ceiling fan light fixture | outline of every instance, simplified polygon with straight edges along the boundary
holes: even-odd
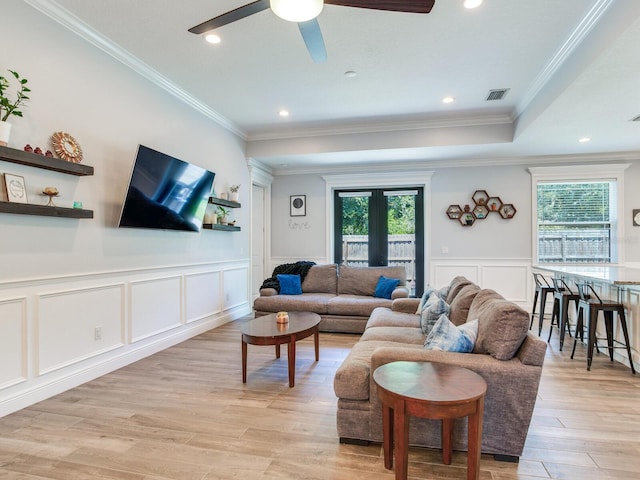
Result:
[[[465,0],[464,5],[465,8],[470,9],[476,8],[480,6],[481,5],[483,0]]]
[[[323,0],[270,0],[270,5],[273,12],[279,17],[287,21],[296,22],[305,22],[314,19],[321,13],[324,4]]]

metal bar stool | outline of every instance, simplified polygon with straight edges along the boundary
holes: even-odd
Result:
[[[545,311],[546,299],[548,294],[553,294],[554,288],[546,277],[539,273],[533,273],[534,280],[536,286],[535,290],[531,315],[530,330],[533,326],[534,318],[536,315],[536,308],[539,298],[540,300],[540,312],[538,316],[539,320],[538,325],[538,334],[540,337],[542,329]]]
[[[573,359],[577,342],[578,334],[580,330],[580,338],[584,339],[584,323],[586,323],[588,340],[587,349],[587,370],[589,371],[591,367],[593,356],[593,349],[598,347],[598,341],[604,339],[596,336],[597,322],[599,314],[602,311],[604,315],[607,345],[611,361],[613,362],[614,348],[625,348],[627,352],[632,373],[636,374],[631,354],[629,338],[624,307],[622,303],[601,299],[590,284],[584,283],[578,284],[579,297],[578,308],[578,320],[571,357]],[[613,313],[616,312],[623,332],[624,339],[624,343],[619,341],[614,338],[613,329]]]
[[[570,336],[568,309],[570,300],[575,303],[576,313],[578,312],[578,305],[580,297],[578,293],[574,293],[563,279],[553,277],[552,281],[554,285],[554,306],[549,333],[548,342],[550,341],[554,324],[559,326],[559,350],[562,351],[564,340],[565,332],[569,332]],[[558,322],[554,323],[554,318]]]

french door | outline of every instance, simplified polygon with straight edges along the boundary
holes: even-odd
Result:
[[[421,295],[424,287],[424,221],[423,188],[407,189],[348,189],[334,191],[334,223],[334,262],[354,266],[406,266],[408,285],[412,294]]]

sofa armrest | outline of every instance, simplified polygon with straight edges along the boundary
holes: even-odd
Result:
[[[409,295],[409,291],[407,287],[403,286],[397,286],[392,293],[391,298],[392,300],[402,298],[407,298]]]
[[[415,314],[420,303],[420,298],[398,298],[392,301],[392,310],[398,312]]]
[[[278,294],[277,290],[273,288],[263,288],[261,289],[260,290],[260,296],[274,296]]]

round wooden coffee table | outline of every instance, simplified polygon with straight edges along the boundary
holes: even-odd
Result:
[[[378,393],[383,405],[383,444],[385,467],[390,470],[393,466],[393,457],[395,452],[395,465],[396,480],[407,480],[409,416],[442,420],[442,437],[443,463],[447,465],[451,464],[453,419],[468,416],[468,441],[467,480],[479,479],[480,452],[482,436],[482,421],[487,384],[481,376],[465,368],[440,363],[399,361],[383,365],[375,370],[373,378],[378,387]]]
[[[294,387],[296,347],[297,341],[308,337],[313,334],[315,347],[315,360],[319,361],[319,324],[321,319],[318,314],[310,312],[289,312],[289,323],[279,325],[276,321],[276,314],[266,315],[247,322],[241,327],[242,339],[242,371],[243,383],[246,383],[247,373],[247,345],[275,345],[276,358],[280,358],[280,344],[288,344],[288,362],[289,386]]]

